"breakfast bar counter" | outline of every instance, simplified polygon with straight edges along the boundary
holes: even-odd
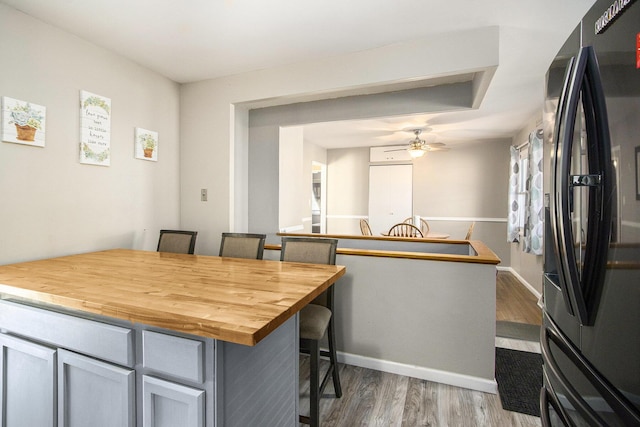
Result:
[[[1,414],[7,425],[102,425],[131,426],[179,425],[184,426],[297,425],[297,381],[298,360],[296,315],[300,310],[345,273],[345,267],[140,251],[118,249],[0,266],[0,377],[2,381]]]

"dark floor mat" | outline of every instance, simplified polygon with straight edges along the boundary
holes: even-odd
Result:
[[[540,417],[539,399],[540,391],[542,385],[542,359],[540,354],[502,348],[497,347],[496,352],[496,380],[503,409]]]

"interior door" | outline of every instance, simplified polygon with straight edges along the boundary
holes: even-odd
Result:
[[[395,224],[399,223],[412,216],[412,165],[372,165],[369,169],[369,222],[374,236],[387,231]]]

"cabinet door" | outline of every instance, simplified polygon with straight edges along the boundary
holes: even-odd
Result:
[[[61,349],[58,352],[58,421],[60,427],[112,426],[117,427],[127,426],[131,427],[135,426],[135,375],[134,371]]]
[[[37,426],[54,426],[56,410],[55,405],[55,362],[56,350],[4,334],[0,334],[0,400],[1,404],[0,413],[0,419],[4,427]]]
[[[383,232],[387,232],[394,224],[403,222],[407,218],[413,216],[412,199],[412,165],[372,165],[369,169],[369,223],[374,236],[378,236]]]
[[[148,376],[143,376],[143,427],[169,427],[173,426],[190,427],[204,427],[204,391]]]

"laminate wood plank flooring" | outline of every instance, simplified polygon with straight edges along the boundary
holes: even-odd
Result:
[[[537,304],[537,297],[533,294],[512,274],[506,271],[499,271],[497,275],[496,286],[496,320],[530,324],[541,325],[542,313],[540,308]]]
[[[481,392],[344,364],[339,364],[343,396],[339,399],[335,398],[332,383],[328,384],[321,402],[321,423],[322,427],[381,426],[398,426],[407,427],[422,426],[445,427],[505,426],[526,427],[541,425],[539,418],[523,414],[503,410],[499,395]],[[511,273],[500,271],[497,277],[497,320],[536,324],[538,318],[536,314],[540,309],[537,305],[537,299]],[[300,377],[301,392],[300,413],[307,414],[309,405],[308,356],[301,356]],[[535,342],[509,339],[497,337],[496,346],[526,351],[539,352],[539,344]],[[327,362],[321,364],[322,371],[326,370]],[[505,307],[512,304],[518,308]]]

